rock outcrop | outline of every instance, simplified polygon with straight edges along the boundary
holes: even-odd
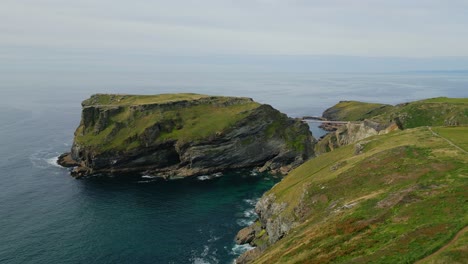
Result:
[[[313,149],[314,140],[306,124],[286,116],[270,106],[257,103],[250,98],[230,97],[217,97],[194,94],[169,94],[153,96],[119,95],[97,94],[84,101],[81,122],[75,133],[74,142],[70,153],[62,156],[60,164],[64,166],[77,166],[71,173],[77,177],[104,174],[135,172],[164,177],[166,179],[212,173],[229,169],[251,167],[285,173],[302,163],[314,154]]]
[[[354,143],[359,141],[368,137],[387,133],[398,129],[398,125],[395,123],[387,124],[383,125],[379,123],[368,120],[364,120],[363,122],[357,123],[348,123],[337,128],[337,130],[329,133],[325,136],[316,144],[315,149],[316,154],[322,154],[333,150],[339,147]]]
[[[276,202],[276,198],[274,194],[270,193],[263,196],[257,203],[255,207],[255,210],[258,216],[258,220],[251,225],[240,230],[236,237],[236,244],[244,244],[248,243],[251,245],[256,247],[237,258],[236,263],[249,263],[264,251],[268,246],[273,244],[279,240],[289,232],[294,227],[298,224],[291,216],[282,214],[288,204],[284,202]]]
[[[251,225],[240,230],[236,236],[235,240],[237,244],[241,245],[242,244],[246,244],[252,242],[252,241],[255,237],[255,230]]]

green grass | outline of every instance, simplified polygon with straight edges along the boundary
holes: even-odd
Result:
[[[83,102],[83,106],[100,105],[100,106],[107,105],[119,106],[124,105],[139,105],[146,104],[165,103],[184,100],[190,101],[208,97],[210,96],[205,95],[189,93],[179,93],[177,94],[170,94],[148,95],[137,95],[115,94],[97,94],[93,95],[88,99]]]
[[[441,251],[429,256],[428,258],[420,262],[420,264],[439,264],[446,263],[457,264],[461,264],[466,263],[468,256],[468,229],[466,228],[461,232],[457,238],[449,243],[446,248]]]
[[[353,101],[342,101],[324,112],[324,116],[328,111],[328,115],[334,120],[355,121],[369,119],[385,124],[389,123],[396,118],[399,119],[403,128],[412,128],[422,126],[440,126],[449,125],[453,126],[468,125],[468,98],[455,98],[440,97],[436,98],[427,99],[394,106],[361,102]]]
[[[419,101],[419,102],[432,103],[443,103],[460,104],[468,104],[468,98],[452,98],[442,97],[438,97],[436,98],[432,98]]]
[[[403,128],[412,128],[422,126],[453,126],[468,125],[468,98],[452,98],[441,97],[412,102],[406,104],[398,105],[386,112],[372,118],[376,121],[386,123],[398,117]]]
[[[432,129],[443,137],[449,140],[466,151],[468,151],[468,133],[466,127],[435,127],[437,128]]]
[[[110,116],[104,130],[95,134],[95,126],[86,127],[82,124],[77,130],[75,141],[83,146],[92,147],[98,153],[110,150],[128,150],[139,147],[143,144],[151,144],[169,140],[177,140],[181,143],[195,141],[222,133],[240,120],[244,118],[261,105],[246,98],[238,98],[238,101],[228,101],[234,99],[227,97],[212,97],[206,102],[185,107],[170,108],[164,109],[135,110],[127,105],[136,103],[141,104],[152,102],[168,102],[168,100],[181,100],[203,98],[207,96],[187,94],[178,94],[176,95],[146,96],[126,96],[121,101],[120,111]],[[110,95],[97,95],[99,103],[111,103]],[[147,135],[155,126],[159,126],[157,135]],[[148,142],[149,138],[154,138],[153,142]]]
[[[251,102],[253,103],[238,105],[233,105],[225,107],[220,107],[209,105],[204,105],[192,107],[184,111],[178,111],[177,113],[180,117],[181,120],[184,125],[182,129],[176,129],[161,136],[161,140],[174,139],[185,141],[191,141],[207,137],[216,133],[222,133],[225,129],[230,127],[240,120],[246,117],[250,111],[258,107],[259,104]]]
[[[456,233],[468,224],[468,209],[467,170],[468,157],[439,137],[435,136],[425,127],[421,127],[368,138],[363,154],[353,155],[353,146],[345,146],[310,160],[294,170],[278,184],[267,193],[275,194],[277,203],[286,203],[288,207],[281,213],[283,218],[295,219],[298,224],[285,237],[269,247],[255,263],[411,263],[433,253],[451,240]],[[460,144],[468,144],[468,137],[462,137],[468,133],[468,127],[460,127],[453,130],[449,128],[434,128],[451,140]],[[458,258],[453,254],[460,254],[460,244],[447,253],[454,259]],[[297,209],[301,205],[306,209],[304,215],[297,215]],[[303,191],[307,189],[307,194],[301,201]],[[342,207],[352,204],[350,208]]]
[[[342,101],[332,107],[333,111],[330,112],[330,118],[328,118],[332,120],[353,121],[362,120],[367,119],[385,112],[389,110],[393,106],[382,104],[373,103],[369,103],[354,101]]]
[[[375,104],[352,101],[342,101],[326,111],[330,115],[336,120],[348,120],[352,121],[369,119],[378,123],[384,127],[397,126],[402,129],[414,128],[424,126],[468,126],[468,98],[455,98],[439,97],[392,106]],[[325,153],[339,146],[336,133],[330,133],[315,145],[315,150],[317,154]],[[345,131],[341,131],[340,137],[349,132]],[[465,145],[465,151],[467,146]]]

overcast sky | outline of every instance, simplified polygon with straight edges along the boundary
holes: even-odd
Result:
[[[339,55],[365,57],[426,57],[449,56],[457,58],[468,55],[468,0],[268,0],[200,0],[194,1],[172,0],[81,0],[77,1],[57,0],[1,0],[0,17],[0,61],[0,69],[28,67],[35,67],[35,62],[49,59],[56,64],[73,59],[81,66],[97,58],[108,61],[113,66],[116,59],[130,63],[142,63],[139,56],[215,57],[220,56],[292,56]]]

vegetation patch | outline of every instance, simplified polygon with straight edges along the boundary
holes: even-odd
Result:
[[[466,234],[460,235],[457,242],[451,242],[456,234],[468,224],[467,210],[468,190],[467,168],[468,157],[439,137],[433,135],[429,129],[423,127],[372,137],[366,145],[366,151],[359,155],[353,155],[353,146],[343,147],[310,160],[294,170],[270,191],[276,198],[275,203],[284,203],[288,206],[280,213],[282,217],[296,219],[298,225],[291,229],[286,236],[272,245],[254,263],[412,263],[434,253],[448,243],[453,243],[435,256],[433,260],[450,260],[445,263],[456,263],[466,255]],[[453,130],[441,127],[434,129],[457,144],[467,144],[468,138],[460,136],[468,134],[468,127],[460,127]],[[296,217],[295,210],[299,206],[305,206],[309,209],[305,215],[300,218]],[[297,195],[304,192],[305,187],[307,195]],[[458,154],[452,155],[451,150]]]
[[[394,121],[402,128],[413,128],[421,126],[455,126],[468,125],[468,98],[454,98],[440,97],[401,104],[395,106],[351,101],[343,101],[326,110],[322,115],[331,120],[358,121],[368,119],[375,121],[382,124],[387,124]]]
[[[352,121],[364,120],[383,113],[390,110],[393,107],[390,105],[373,103],[369,103],[354,101],[340,101],[339,103],[328,109],[324,112],[323,116],[329,120]]]
[[[92,96],[81,104],[84,106],[111,106],[134,105],[139,105],[160,103],[165,103],[185,100],[190,101],[210,97],[205,95],[190,93],[178,93],[176,94],[169,94],[147,95],[139,95],[117,94],[96,94]]]
[[[466,131],[466,127],[438,127],[436,128],[432,129],[443,137],[449,140],[458,146],[466,151],[468,151],[468,142],[466,139],[468,135]]]

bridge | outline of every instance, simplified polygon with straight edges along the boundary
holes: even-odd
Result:
[[[301,121],[307,123],[318,123],[337,124],[341,124],[354,123],[359,124],[363,122],[361,121],[340,121],[336,120],[330,121],[332,120],[326,120],[326,119],[322,117],[312,116],[306,116],[301,118]]]
[[[355,123],[359,123],[361,122],[349,121],[335,121],[319,120],[303,119],[300,121],[307,123],[322,123],[339,124]]]

